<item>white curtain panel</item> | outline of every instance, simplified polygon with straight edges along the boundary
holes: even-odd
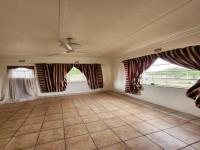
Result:
[[[7,80],[4,87],[5,87],[3,90],[3,101],[6,102],[11,102],[26,101],[34,99],[38,96],[38,94],[36,80],[34,73],[35,72],[31,69],[22,68],[18,68],[16,69],[12,69],[8,70],[8,75]]]

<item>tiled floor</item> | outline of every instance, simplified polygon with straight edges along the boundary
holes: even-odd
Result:
[[[176,149],[191,150],[200,150],[200,118],[163,107],[120,95],[116,95],[109,92],[104,93],[88,94],[82,95],[59,97],[44,98],[28,102],[24,102],[11,104],[5,104],[0,106],[0,150],[13,150],[17,149],[26,150],[90,150],[94,149],[105,150],[159,150],[163,149],[172,150]]]

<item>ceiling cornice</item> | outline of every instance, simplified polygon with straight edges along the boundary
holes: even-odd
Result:
[[[140,49],[146,48],[154,45],[158,45],[159,43],[159,45],[167,43],[180,39],[193,35],[200,33],[200,26],[199,26],[192,28],[179,33],[168,37],[166,38],[164,38],[158,41],[150,43],[151,44],[144,45],[140,47],[135,47],[134,49],[132,48],[125,51],[124,52],[123,54],[126,54],[134,50],[135,51],[136,51]]]
[[[122,38],[118,40],[113,43],[110,44],[103,49],[113,49],[121,44],[126,42],[128,40],[134,37],[135,35],[136,34],[142,31],[149,26],[156,23],[157,22],[162,19],[163,19],[169,15],[182,8],[187,5],[194,0],[188,0],[181,3],[181,4],[173,8],[162,14],[157,17],[153,18],[151,21],[146,24],[145,24],[139,28],[139,29],[132,33],[131,33],[125,37]]]

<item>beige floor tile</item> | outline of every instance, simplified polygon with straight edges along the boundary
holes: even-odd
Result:
[[[25,125],[24,125],[21,127],[19,129],[15,135],[16,136],[18,136],[24,134],[28,134],[36,132],[40,132],[39,131],[42,125],[41,123],[39,124]]]
[[[154,119],[158,118],[153,115],[146,113],[140,113],[138,114],[134,114],[135,116],[142,119],[143,120],[148,120]]]
[[[72,118],[64,118],[64,126],[68,126],[78,124],[83,123],[83,119],[82,121],[81,117],[74,117]]]
[[[81,105],[83,104],[79,105],[76,106],[78,111],[79,112],[83,111],[83,115],[86,114],[87,116],[88,113],[86,112],[94,112],[89,108],[91,107],[87,107],[89,106],[85,104]]]
[[[92,137],[95,143],[98,148],[105,146],[106,146],[120,142],[120,139],[110,130],[104,130],[106,131],[102,131],[91,134]]]
[[[108,126],[102,121],[97,121],[95,122],[87,123],[86,126],[88,129],[88,131],[92,133],[92,132],[96,132],[108,129]]]
[[[9,120],[4,123],[1,127],[2,128],[16,128],[17,129],[18,128],[23,124],[24,120],[25,119],[19,119],[17,120]]]
[[[63,127],[63,120],[54,120],[56,121],[52,121],[44,122],[42,129],[43,130],[47,130],[54,129],[58,128]]]
[[[122,116],[130,114],[130,112],[128,112],[121,110],[115,110],[111,112],[116,116]]]
[[[85,124],[86,123],[92,122],[100,120],[98,116],[95,114],[91,114],[93,115],[82,116],[82,118]]]
[[[160,129],[157,128],[153,126],[152,125],[145,122],[140,122],[132,124],[131,125],[131,126],[141,133],[143,134],[147,134],[159,131]]]
[[[200,133],[200,119],[194,116],[142,101],[125,96],[119,95],[113,95],[103,92],[101,93],[87,94],[70,96],[54,97],[42,98],[35,101],[0,105],[0,150],[5,146],[8,149],[16,149],[17,146],[22,147],[23,150],[34,150],[35,144],[31,145],[32,139],[27,141],[26,136],[36,133],[38,133],[38,138],[36,149],[59,149],[64,150],[66,146],[72,150],[75,149],[96,149],[95,144],[102,150],[122,150],[127,148],[125,142],[135,149],[159,149],[158,143],[163,149],[167,149],[171,150],[176,149],[190,150],[199,149]],[[41,124],[43,124],[43,129],[41,133],[38,132],[41,130]],[[88,132],[88,128],[92,138],[92,140]],[[65,136],[66,134],[66,145],[64,140]],[[145,134],[144,138],[140,133]],[[123,143],[121,139],[125,140]]]
[[[34,147],[30,148],[26,148],[22,150],[34,150]]]
[[[152,109],[142,106],[134,108],[136,114],[141,113],[147,112],[152,110]]]
[[[78,111],[81,116],[90,115],[95,113],[91,110],[80,110],[82,111]]]
[[[26,120],[25,121],[23,125],[30,125],[35,124],[42,123],[44,119],[44,116],[40,117],[42,116],[38,117],[29,118]]]
[[[5,129],[0,128],[0,139],[4,138],[8,138],[14,136],[15,132],[16,132],[16,128],[3,128]]]
[[[144,136],[142,137],[136,138],[129,140],[125,142],[132,150],[162,150],[162,148],[155,144],[145,137]]]
[[[35,150],[65,150],[65,144],[64,140],[60,140],[58,141],[52,142],[40,145],[37,145],[35,148]]]
[[[198,142],[192,145],[190,145],[198,150],[200,150],[200,142]]]
[[[200,135],[200,125],[195,124],[191,123],[186,123],[188,124],[185,124],[181,126],[179,126],[189,131],[195,133],[193,134],[197,134]]]
[[[120,126],[120,127],[113,128],[113,130],[122,140],[126,140],[140,136],[142,135],[133,128],[127,125],[124,126]]]
[[[145,113],[153,116],[156,118],[161,118],[169,116],[165,113],[155,110],[152,109],[152,111],[147,111],[149,112]]]
[[[7,138],[5,139],[0,139],[0,150],[4,150],[2,149],[7,145],[11,138]]]
[[[200,140],[200,136],[191,132],[190,131],[180,127],[174,127],[176,128],[171,128],[164,131],[171,135],[189,144],[194,143],[192,142],[196,142]]]
[[[28,134],[15,137],[13,137],[6,147],[5,150],[12,150],[21,149],[30,148],[34,146],[37,140],[39,133],[31,133],[33,134]]]
[[[171,116],[166,116],[168,117],[163,117],[162,119],[168,122],[173,124],[174,125],[181,125],[186,123],[187,121],[177,117]]]
[[[200,118],[198,118],[196,119],[192,120],[189,122],[200,125]]]
[[[38,117],[42,117],[43,116],[44,118],[45,112],[33,112],[35,113],[31,113],[28,117],[29,118]]]
[[[53,141],[60,140],[64,139],[64,132],[63,128],[60,128],[58,129],[43,131],[40,133],[39,138],[37,143],[38,144],[36,145],[41,144]]]
[[[141,119],[133,115],[127,115],[125,116],[121,116],[120,119],[121,119],[126,122],[126,123],[131,124],[143,121]]]
[[[45,116],[45,121],[51,121],[58,120],[62,119],[62,114],[52,114],[54,115],[49,115]]]
[[[74,112],[72,111],[76,112],[76,108],[72,106],[73,107],[69,107],[63,106],[63,113]]]
[[[129,150],[128,146],[121,142],[122,143],[119,143],[108,146],[98,149],[100,150]]]
[[[182,150],[198,150],[190,146],[188,146],[181,149]]]
[[[51,109],[47,111],[46,114],[46,115],[57,114],[61,114],[62,112],[62,110],[61,109],[57,110]]]
[[[115,118],[115,117],[112,113],[108,112],[104,112],[106,113],[99,113],[98,116],[102,119],[106,119]]]
[[[72,112],[67,112],[63,113],[63,118],[70,118],[75,117],[79,117],[79,116],[78,112],[74,111],[70,111]]]
[[[80,136],[79,136],[66,139],[66,144],[67,150],[92,150],[96,149],[96,147],[91,138],[88,134]]]
[[[171,136],[166,133],[161,131],[162,132],[158,132],[151,134],[150,134],[146,136],[157,144],[161,146],[163,148],[167,150],[173,150],[181,148],[187,145],[183,142]]]
[[[78,125],[69,126],[65,127],[65,137],[71,137],[80,135],[87,134],[88,133],[87,129],[84,124],[76,124]]]
[[[96,108],[92,108],[92,110],[96,113],[101,113],[109,111],[108,110],[102,107],[98,107]]]
[[[176,126],[173,124],[168,122],[161,119],[155,119],[151,120],[148,120],[147,122],[156,127],[162,130],[170,128]]]
[[[110,118],[112,119],[107,119],[103,121],[111,128],[122,126],[127,124],[126,123],[120,119],[118,118]]]

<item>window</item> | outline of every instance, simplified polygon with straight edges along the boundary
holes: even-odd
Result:
[[[66,78],[68,82],[82,82],[86,81],[86,78],[84,74],[80,72],[80,70],[74,67],[67,73]]]
[[[9,69],[8,74],[10,78],[34,78],[34,71],[32,69],[22,68],[19,68],[15,69]]]
[[[192,86],[200,77],[200,71],[188,69],[174,64],[172,64],[161,59],[157,59],[151,67],[142,74],[142,84],[153,85],[165,86],[172,87],[188,88]]]

